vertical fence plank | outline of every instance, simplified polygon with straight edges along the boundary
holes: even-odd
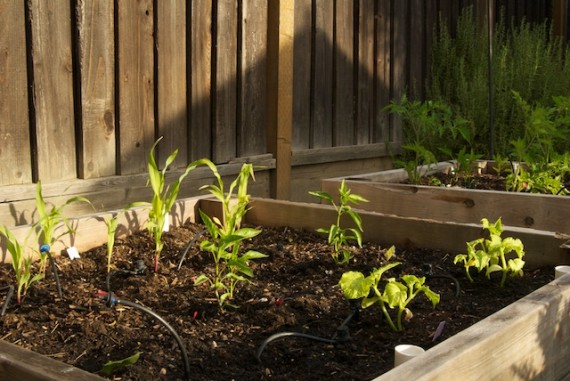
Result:
[[[336,0],[335,13],[336,32],[335,51],[335,88],[334,92],[335,96],[334,103],[334,146],[352,145],[354,141],[354,85],[353,81],[354,75],[354,53],[353,49],[354,45],[354,7],[352,1]]]
[[[152,0],[122,0],[117,2],[118,12],[118,55],[119,65],[118,69],[119,105],[120,163],[120,173],[124,175],[146,172],[147,157],[154,140],[154,66],[153,35],[153,7]]]
[[[191,105],[190,116],[191,120],[190,141],[190,154],[193,161],[203,157],[211,157],[211,73],[212,51],[212,30],[211,26],[212,20],[212,0],[197,0],[191,2],[192,6],[191,15],[191,89]]]
[[[26,60],[25,15],[23,3],[10,0],[0,0],[0,19],[4,21],[0,22],[0,86],[1,90],[0,96],[0,185],[23,184],[32,181],[30,145]]]
[[[238,18],[237,0],[217,1],[217,29],[215,49],[215,77],[214,130],[213,159],[215,163],[224,163],[236,157],[237,105],[237,27]]]
[[[268,3],[268,24],[275,27],[268,29],[267,66],[267,124],[268,152],[272,153],[276,160],[276,167],[270,185],[271,196],[280,199],[289,199],[291,194],[291,159],[292,153],[291,148],[293,117],[293,80],[294,20],[295,0],[273,0]]]
[[[388,113],[381,110],[388,105],[390,101],[391,91],[391,81],[390,77],[391,69],[391,0],[379,0],[377,6],[377,14],[375,40],[376,48],[376,54],[375,58],[376,72],[375,84],[376,88],[376,121],[373,132],[373,142],[376,143],[384,142],[389,140],[389,133],[390,119]]]
[[[73,76],[71,33],[71,13],[69,1],[46,2],[39,0],[30,0],[30,6],[32,29],[32,48],[34,87],[34,100],[36,120],[37,158],[38,178],[45,181],[52,181],[76,178],[76,166]]]
[[[114,54],[114,9],[112,0],[102,0],[98,1],[78,1],[76,10],[78,22],[77,27],[79,31],[79,49],[81,92],[81,122],[80,151],[78,157],[78,173],[80,178],[94,178],[114,175],[116,168],[115,111]]]
[[[313,88],[312,93],[313,101],[312,132],[310,148],[332,147],[332,119],[333,111],[332,107],[333,99],[333,32],[334,10],[334,3],[329,0],[315,0],[315,27],[313,69]]]
[[[310,144],[311,104],[311,80],[312,40],[312,0],[295,0],[295,7],[294,21],[295,25],[294,57],[293,96],[293,135],[292,139],[293,149],[308,149]]]
[[[241,106],[238,136],[238,155],[247,156],[267,153],[266,144],[266,74],[267,34],[267,0],[243,0],[242,18],[241,65],[241,82],[240,86]]]
[[[424,95],[424,74],[425,52],[425,11],[424,9],[425,1],[420,2],[412,2],[410,9],[410,24],[409,47],[409,64],[410,70],[408,88],[409,93],[416,98],[422,99]]]
[[[182,1],[157,1],[156,17],[157,27],[157,62],[158,68],[156,105],[157,103],[158,135],[164,137],[159,146],[159,157],[166,159],[174,150],[178,149],[178,155],[176,161],[172,164],[173,168],[185,166],[188,160],[188,149],[187,86],[186,63],[186,3]]]
[[[358,88],[356,114],[356,140],[355,144],[365,144],[372,143],[370,134],[373,128],[375,111],[374,108],[374,65],[375,13],[374,0],[362,0],[359,5],[358,42]]]
[[[404,0],[394,2],[393,17],[392,56],[391,63],[392,74],[391,78],[392,84],[392,93],[391,95],[393,99],[399,99],[404,93],[406,89],[407,79],[407,68],[408,63],[407,50],[409,42],[408,23],[408,0]],[[399,118],[393,117],[392,126],[390,134],[390,141],[401,142],[402,136],[402,124]]]

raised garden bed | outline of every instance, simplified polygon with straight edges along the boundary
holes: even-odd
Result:
[[[421,356],[383,375],[379,379],[400,379],[399,374],[419,381],[422,377],[452,379],[460,372],[473,379],[493,376],[513,379],[520,374],[545,375],[545,379],[560,379],[570,371],[560,348],[567,347],[570,336],[569,331],[562,323],[569,313],[570,283],[565,277],[543,288],[457,335],[448,338]],[[326,301],[332,309],[298,326],[293,322],[295,310],[318,309],[300,294],[281,301],[275,290],[246,289],[239,299],[244,303],[240,309],[253,309],[261,320],[272,320],[274,331],[304,329],[311,333],[327,335],[350,310],[338,291],[324,283],[327,278],[334,285],[343,270],[331,263],[330,258],[309,251],[304,254],[310,259],[305,265],[297,264],[295,275],[287,270],[260,265],[254,269],[259,272],[265,269],[289,280],[317,271],[327,270],[322,284],[305,285],[309,289],[320,289],[317,300]],[[345,369],[327,375],[329,379],[371,379],[381,373],[369,373],[367,378],[356,367],[375,366],[381,362],[390,363],[391,359],[358,358],[359,348],[380,345],[386,337],[366,338],[358,331],[371,324],[376,332],[390,331],[376,312],[365,310],[352,333],[357,340],[345,348],[312,342],[313,352],[289,342],[271,344],[264,356],[267,363],[261,368],[255,364],[255,350],[259,342],[250,343],[240,350],[248,354],[233,379],[292,379],[275,371],[274,363],[285,363],[286,368],[303,367],[304,360],[317,357],[322,364],[334,356],[345,357],[354,352],[354,375]],[[172,276],[176,270],[167,265],[163,273],[146,275],[152,282],[163,284],[162,291],[154,299],[165,299],[178,306],[181,315],[190,315],[197,310],[200,314],[194,322],[186,323],[172,317],[171,322],[190,334],[187,342],[193,354],[206,342],[217,341],[219,357],[204,360],[191,356],[192,369],[210,369],[212,380],[220,367],[229,367],[230,360],[223,357],[229,346],[240,348],[245,339],[237,332],[217,338],[216,331],[220,320],[233,318],[236,332],[242,328],[241,314],[230,312],[217,317],[215,302],[204,300],[200,306],[176,297],[180,288],[191,288],[189,284],[175,284]],[[464,250],[465,242],[483,233],[477,225],[458,224],[399,217],[363,212],[364,240],[389,245],[396,244],[402,249],[413,247],[431,247],[453,252]],[[282,227],[312,231],[332,220],[336,212],[329,206],[254,199],[245,221],[253,226]],[[551,233],[507,227],[505,235],[520,237],[528,245],[526,261],[534,267],[558,264],[568,260],[568,253],[561,249],[557,256],[540,255],[539,247],[559,247],[562,240]],[[7,346],[5,353],[0,359],[0,371],[9,376],[28,370],[35,376],[23,375],[24,380],[58,380],[63,379],[28,364],[22,364],[22,357],[18,357],[21,348],[12,350]],[[77,231],[73,244],[82,251],[86,249],[81,242],[89,242],[92,247],[105,241],[106,231],[101,215],[75,220]],[[195,221],[197,207],[215,215],[220,208],[216,201],[195,198],[178,202],[172,219],[175,226]],[[171,355],[172,363],[165,367],[165,374],[160,376],[160,369],[148,370],[149,379],[176,379],[180,373],[179,353],[171,337],[156,332],[157,338]],[[416,317],[410,322],[426,331],[435,330],[434,322],[441,320],[431,308],[413,307]],[[146,217],[144,212],[132,211],[122,221],[125,225],[124,232],[139,230]],[[127,295],[142,295],[146,292],[137,280],[125,280],[121,289]],[[82,313],[94,313],[103,307],[76,303],[71,314],[81,317]],[[180,256],[180,250],[189,242],[179,236],[180,246],[165,254],[165,260],[175,262]],[[308,239],[292,234],[281,244],[286,247],[299,245]],[[30,299],[43,295],[48,303],[69,304],[69,300],[42,294],[30,295]],[[120,316],[133,312],[124,311],[115,316],[110,309],[105,319],[116,319],[116,324],[106,326],[109,331],[121,323]],[[45,322],[48,331],[60,332],[56,318]],[[192,271],[206,257],[195,255],[187,271]],[[307,369],[306,379],[323,379],[316,369]],[[210,327],[202,336],[192,336],[198,325]],[[140,348],[144,351],[152,351],[150,343],[143,341]],[[109,346],[114,346],[111,334],[104,334]],[[272,247],[276,256],[281,252],[278,244]],[[309,236],[309,240],[322,243],[322,238]],[[434,314],[430,320],[422,320],[422,315]],[[149,319],[142,318],[141,325],[149,325]],[[42,358],[49,364],[40,366],[50,368],[49,363],[56,361]],[[259,337],[269,337],[270,330],[269,329]],[[69,369],[58,362],[57,369]],[[71,262],[71,266],[85,266],[77,262]],[[100,270],[101,283],[105,274]],[[209,379],[203,374],[197,379]],[[279,344],[285,347],[278,353]],[[177,291],[169,293],[169,286]],[[409,334],[414,330],[409,324]],[[432,342],[426,334],[426,342]],[[212,368],[209,362],[217,362]],[[89,310],[83,312],[78,306]],[[77,359],[85,357],[78,353]],[[276,319],[285,319],[281,324]]]
[[[523,227],[570,235],[570,223],[568,219],[570,212],[570,196],[547,195],[493,190],[469,189],[454,187],[442,187],[401,183],[408,179],[408,175],[404,169],[389,170],[341,178],[330,178],[322,181],[322,190],[334,195],[344,178],[352,192],[367,198],[370,202],[359,204],[360,209],[392,215],[461,223],[472,223],[479,224],[482,218],[493,220],[501,217],[504,224],[515,227]],[[429,169],[433,171],[445,171],[452,167],[450,163],[442,162]],[[493,162],[481,161],[480,166],[482,173],[492,172]]]

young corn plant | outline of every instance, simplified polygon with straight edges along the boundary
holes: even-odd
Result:
[[[249,178],[254,179],[254,173],[252,164],[244,164],[236,179],[231,183],[229,189],[225,193],[223,180],[214,164],[206,163],[214,173],[217,183],[203,187],[222,203],[222,218],[212,217],[200,210],[200,215],[210,237],[202,241],[200,247],[211,254],[214,264],[214,270],[213,275],[209,276],[205,274],[200,275],[195,282],[195,286],[204,283],[208,283],[215,293],[219,306],[223,310],[226,305],[235,306],[229,303],[233,298],[239,284],[243,282],[249,282],[254,275],[253,271],[250,266],[250,261],[266,257],[268,256],[255,250],[250,250],[240,254],[243,242],[258,235],[261,230],[241,226],[242,220],[248,209],[249,197],[247,190]]]
[[[384,316],[391,329],[395,331],[403,331],[403,320],[410,319],[412,315],[411,311],[408,307],[409,303],[418,295],[422,293],[431,301],[434,308],[440,302],[440,296],[429,288],[425,283],[425,277],[418,277],[414,275],[405,275],[401,276],[401,282],[393,278],[389,278],[385,282],[381,282],[383,273],[399,265],[399,262],[392,262],[374,270],[367,276],[357,271],[349,271],[344,273],[340,279],[339,284],[344,295],[348,299],[362,299],[361,304],[361,308],[367,308],[375,304],[379,305]],[[396,316],[395,323],[387,308],[396,310]]]
[[[198,166],[206,163],[205,159],[196,160],[188,165],[184,171],[171,185],[165,186],[165,177],[168,169],[175,159],[178,154],[178,150],[173,151],[165,161],[164,167],[161,171],[157,164],[154,154],[155,148],[163,137],[160,137],[153,145],[150,151],[148,159],[148,171],[149,177],[148,182],[151,185],[153,193],[151,204],[142,202],[136,205],[150,205],[150,210],[147,224],[147,228],[153,238],[155,246],[154,261],[154,271],[158,272],[160,256],[164,247],[163,235],[168,216],[172,207],[178,196],[181,184],[185,177],[194,169]]]
[[[135,202],[121,210],[111,216],[107,216],[103,218],[103,222],[104,222],[107,228],[107,245],[106,249],[107,253],[107,274],[112,270],[112,259],[115,242],[116,235],[116,231],[118,226],[119,217],[125,213],[130,209],[137,206],[143,206],[148,204],[140,202]]]
[[[44,274],[40,272],[34,274],[32,267],[32,259],[31,255],[26,255],[27,243],[33,230],[30,230],[30,235],[29,233],[22,244],[13,233],[6,226],[0,226],[0,234],[6,238],[6,247],[11,256],[13,270],[14,270],[17,287],[17,294],[16,292],[17,303],[20,305],[30,286],[34,283],[44,278]]]
[[[83,202],[91,205],[91,202],[86,198],[82,196],[75,196],[68,199],[61,205],[51,205],[51,208],[45,201],[42,194],[42,190],[41,181],[38,181],[36,188],[36,208],[38,215],[38,220],[35,224],[35,228],[39,229],[40,240],[41,238],[40,246],[45,245],[51,248],[56,241],[62,237],[69,234],[73,234],[74,230],[69,223],[68,219],[62,214],[66,207],[74,203]],[[44,274],[47,261],[47,257],[43,251],[40,260],[40,273]],[[57,229],[65,225],[65,230],[57,234]],[[49,255],[49,249],[46,253]]]
[[[522,259],[525,253],[523,244],[520,239],[509,237],[502,239],[501,235],[504,229],[500,218],[492,224],[485,217],[481,221],[484,229],[488,230],[489,234],[489,238],[480,238],[467,243],[467,254],[458,254],[454,259],[454,264],[463,263],[465,269],[466,275],[470,282],[474,281],[470,274],[470,270],[473,266],[479,272],[485,271],[485,275],[489,280],[492,272],[502,272],[502,276],[500,286],[503,287],[508,273],[512,276],[522,276],[525,262]],[[514,258],[507,259],[507,255],[514,253]]]
[[[329,244],[333,245],[332,257],[336,264],[345,264],[349,262],[352,257],[350,252],[347,247],[351,241],[355,241],[360,248],[362,245],[362,221],[360,216],[349,204],[355,205],[361,202],[368,202],[368,200],[359,195],[351,193],[343,179],[339,188],[339,201],[338,205],[329,193],[322,191],[311,191],[310,194],[332,204],[337,212],[336,222],[328,228],[319,228],[316,232],[327,234]],[[348,215],[356,226],[355,228],[341,228],[341,219],[343,215]]]

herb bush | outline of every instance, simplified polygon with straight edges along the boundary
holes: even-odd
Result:
[[[493,38],[493,64],[495,151],[506,156],[511,151],[511,142],[524,135],[526,117],[513,93],[515,92],[530,105],[554,106],[554,97],[570,93],[570,61],[564,60],[569,48],[553,35],[551,26],[547,23],[531,24],[524,22],[515,25],[501,16],[495,26]],[[488,34],[478,26],[471,7],[466,7],[458,20],[456,36],[452,36],[442,22],[433,44],[430,82],[427,85],[427,98],[432,100],[449,104],[462,118],[471,121],[471,148],[476,152],[489,156],[488,71]],[[568,148],[570,139],[568,137],[556,148],[560,150]]]

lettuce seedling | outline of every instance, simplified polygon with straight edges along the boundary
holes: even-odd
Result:
[[[425,285],[425,277],[418,277],[414,275],[404,275],[400,277],[403,282],[398,281],[394,278],[390,278],[381,284],[382,276],[385,272],[399,265],[399,262],[393,262],[385,265],[372,271],[369,276],[364,276],[361,272],[353,271],[345,272],[340,279],[339,284],[345,297],[349,299],[362,299],[361,304],[362,308],[367,308],[375,304],[379,304],[383,314],[392,330],[397,331],[403,331],[402,319],[403,320],[404,313],[411,315],[411,311],[407,308],[409,304],[418,294],[422,293],[432,302],[434,309],[440,300],[440,296]],[[397,310],[396,320],[395,324],[390,314],[388,308]]]
[[[473,279],[470,274],[470,268],[474,267],[480,272],[485,271],[486,278],[490,279],[491,273],[499,271],[502,272],[502,276],[500,286],[503,287],[509,273],[513,276],[522,276],[525,262],[522,259],[525,253],[523,244],[521,240],[510,237],[502,239],[501,235],[504,229],[500,217],[496,222],[490,223],[485,217],[481,221],[484,229],[488,230],[489,234],[489,238],[480,238],[467,243],[467,254],[458,254],[454,259],[454,264],[463,263],[468,280],[473,283]],[[514,253],[515,257],[507,260],[507,255]]]
[[[310,194],[328,202],[333,205],[337,213],[336,223],[332,224],[329,228],[319,228],[316,232],[328,234],[328,243],[333,245],[333,250],[332,255],[333,259],[336,264],[345,264],[349,262],[352,257],[350,253],[346,248],[350,241],[356,241],[359,247],[362,247],[362,221],[360,216],[349,204],[357,204],[361,202],[368,202],[368,200],[359,195],[351,193],[344,180],[342,180],[339,190],[339,204],[337,205],[332,197],[329,193],[322,191],[311,191]],[[346,214],[349,216],[357,227],[355,228],[342,228],[340,224],[342,216]]]

